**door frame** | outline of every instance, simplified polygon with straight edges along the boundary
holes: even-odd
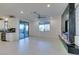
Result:
[[[20,19],[19,24],[19,41],[20,39],[20,23],[27,23],[28,25],[28,38],[29,36],[29,22],[25,21],[21,21]]]

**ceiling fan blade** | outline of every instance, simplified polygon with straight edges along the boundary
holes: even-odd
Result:
[[[39,18],[45,18],[47,17],[42,17],[42,16]]]
[[[37,12],[33,12],[34,14],[39,15]]]
[[[37,18],[45,18],[47,17],[40,16],[41,15],[36,12],[32,12],[37,15],[39,16]]]

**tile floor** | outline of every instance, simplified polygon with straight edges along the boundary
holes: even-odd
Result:
[[[60,40],[58,40],[58,39],[56,40],[56,39],[55,40],[52,40],[52,42],[51,41],[45,41],[45,39],[44,40],[43,39],[39,39],[39,38],[33,38],[34,37],[26,38],[26,39],[21,39],[21,40],[15,42],[2,42],[0,41],[0,55],[67,55],[68,54],[66,50],[62,44]],[[58,40],[58,41],[57,40]]]

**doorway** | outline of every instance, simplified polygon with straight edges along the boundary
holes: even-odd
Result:
[[[20,31],[19,35],[20,33],[20,39],[24,39],[29,37],[29,23],[24,21],[20,21],[20,28],[19,26],[20,30],[19,33]]]

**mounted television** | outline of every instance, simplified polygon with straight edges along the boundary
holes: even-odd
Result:
[[[65,23],[65,32],[68,32],[68,20],[66,20]]]

